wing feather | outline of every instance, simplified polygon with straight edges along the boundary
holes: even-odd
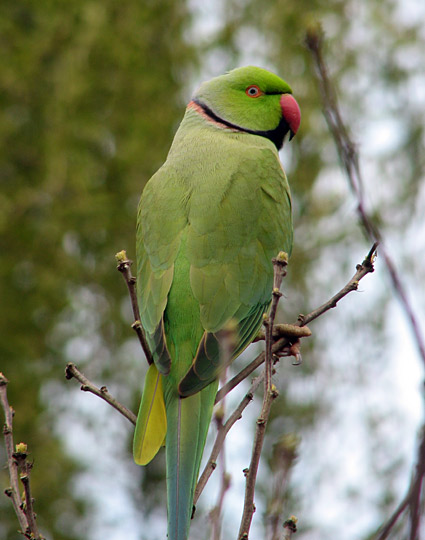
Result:
[[[140,405],[133,442],[133,454],[135,462],[140,465],[145,465],[153,459],[164,442],[167,429],[167,424],[162,385],[162,376],[153,363],[149,368],[145,378],[144,389]]]
[[[267,310],[270,302],[273,276],[272,258],[282,249],[290,254],[292,243],[291,203],[288,183],[276,153],[266,149],[251,151],[246,158],[238,161],[238,165],[233,171],[230,166],[227,177],[215,179],[209,195],[207,186],[199,198],[193,192],[189,211],[188,256],[191,264],[190,277],[193,293],[200,305],[201,322],[206,331],[192,364],[179,386],[180,395],[187,396],[200,390],[216,378],[219,371],[219,349],[216,335],[232,318],[237,324],[237,338],[233,357],[237,356],[252,341],[261,325],[263,315]]]

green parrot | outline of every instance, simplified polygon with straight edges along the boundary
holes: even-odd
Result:
[[[154,360],[147,373],[134,436],[133,451],[135,462],[145,466],[165,443],[166,449],[168,540],[184,540],[188,538],[195,488],[218,385],[220,369],[220,331],[232,324],[236,334],[232,357],[238,356],[253,340],[270,305],[273,277],[272,258],[282,250],[290,254],[293,240],[290,191],[278,154],[287,133],[292,138],[300,125],[300,110],[289,85],[276,75],[260,68],[251,66],[236,69],[202,84],[189,103],[164,165],[157,171],[146,185],[139,203],[137,225],[137,288],[141,320]]]

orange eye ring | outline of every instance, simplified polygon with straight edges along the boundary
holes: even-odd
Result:
[[[263,93],[257,85],[251,85],[246,88],[245,92],[248,97],[255,98],[259,97],[264,94]]]

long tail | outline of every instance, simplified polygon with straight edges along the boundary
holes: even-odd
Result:
[[[167,417],[166,454],[167,476],[168,535],[168,540],[187,540],[193,507],[193,499],[205,442],[211,418],[218,383],[214,382],[195,395],[183,399],[178,396],[175,386],[164,384],[164,393]]]

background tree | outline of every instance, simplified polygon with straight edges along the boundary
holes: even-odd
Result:
[[[119,364],[119,346],[131,337],[122,318],[121,303],[125,291],[113,268],[113,253],[123,246],[133,248],[136,204],[145,181],[164,159],[168,143],[181,113],[181,91],[187,72],[196,60],[193,47],[184,41],[184,30],[191,21],[184,4],[170,1],[118,5],[114,2],[86,2],[82,1],[43,3],[4,1],[0,21],[2,67],[0,75],[1,204],[0,231],[2,257],[0,324],[1,369],[10,377],[9,400],[16,407],[15,436],[27,442],[37,463],[32,475],[41,529],[56,539],[85,538],[83,515],[88,517],[88,501],[74,491],[75,475],[86,467],[67,452],[58,430],[66,421],[55,398],[64,392],[63,370],[65,358],[91,363],[93,373],[115,379],[116,372],[125,370]],[[15,538],[16,523],[8,500],[1,498],[0,537]],[[2,486],[8,483],[2,470]]]
[[[163,537],[165,514],[162,457],[141,471],[131,463],[129,427],[106,408],[61,379],[66,360],[76,361],[89,377],[107,384],[121,400],[136,407],[145,365],[128,325],[131,319],[125,288],[113,268],[113,254],[124,247],[132,257],[136,206],[143,185],[164,158],[192,87],[204,79],[240,64],[253,63],[275,70],[289,81],[303,111],[302,130],[282,155],[294,196],[295,249],[284,286],[283,317],[289,321],[330,296],[368,249],[357,221],[354,199],[339,166],[337,155],[324,121],[311,58],[303,43],[307,26],[320,20],[327,36],[327,56],[345,117],[361,151],[369,208],[403,274],[416,311],[422,310],[424,301],[419,285],[423,281],[424,143],[424,9],[419,0],[402,1],[258,2],[151,2],[117,5],[112,2],[18,3],[5,0],[1,16],[0,125],[0,241],[2,246],[0,324],[1,369],[11,382],[8,396],[16,411],[16,438],[26,440],[34,456],[33,487],[41,529],[56,539],[117,538]],[[422,417],[419,383],[423,374],[379,258],[376,272],[363,286],[366,293],[348,301],[313,327],[314,339],[304,346],[302,367],[283,365],[275,381],[280,391],[266,439],[269,468],[262,461],[263,500],[258,499],[254,537],[263,534],[259,514],[267,515],[270,479],[274,475],[281,437],[301,439],[293,459],[286,509],[300,517],[300,540],[367,538],[393,509],[407,487],[415,444],[415,430]],[[232,495],[225,500],[224,535],[232,534],[243,478],[232,466]],[[251,434],[246,418],[227,443],[228,463],[242,451]],[[16,525],[7,498],[0,499],[2,537],[14,540]],[[210,491],[200,501],[207,511],[216,501]],[[205,527],[192,526],[192,538],[203,537]]]

